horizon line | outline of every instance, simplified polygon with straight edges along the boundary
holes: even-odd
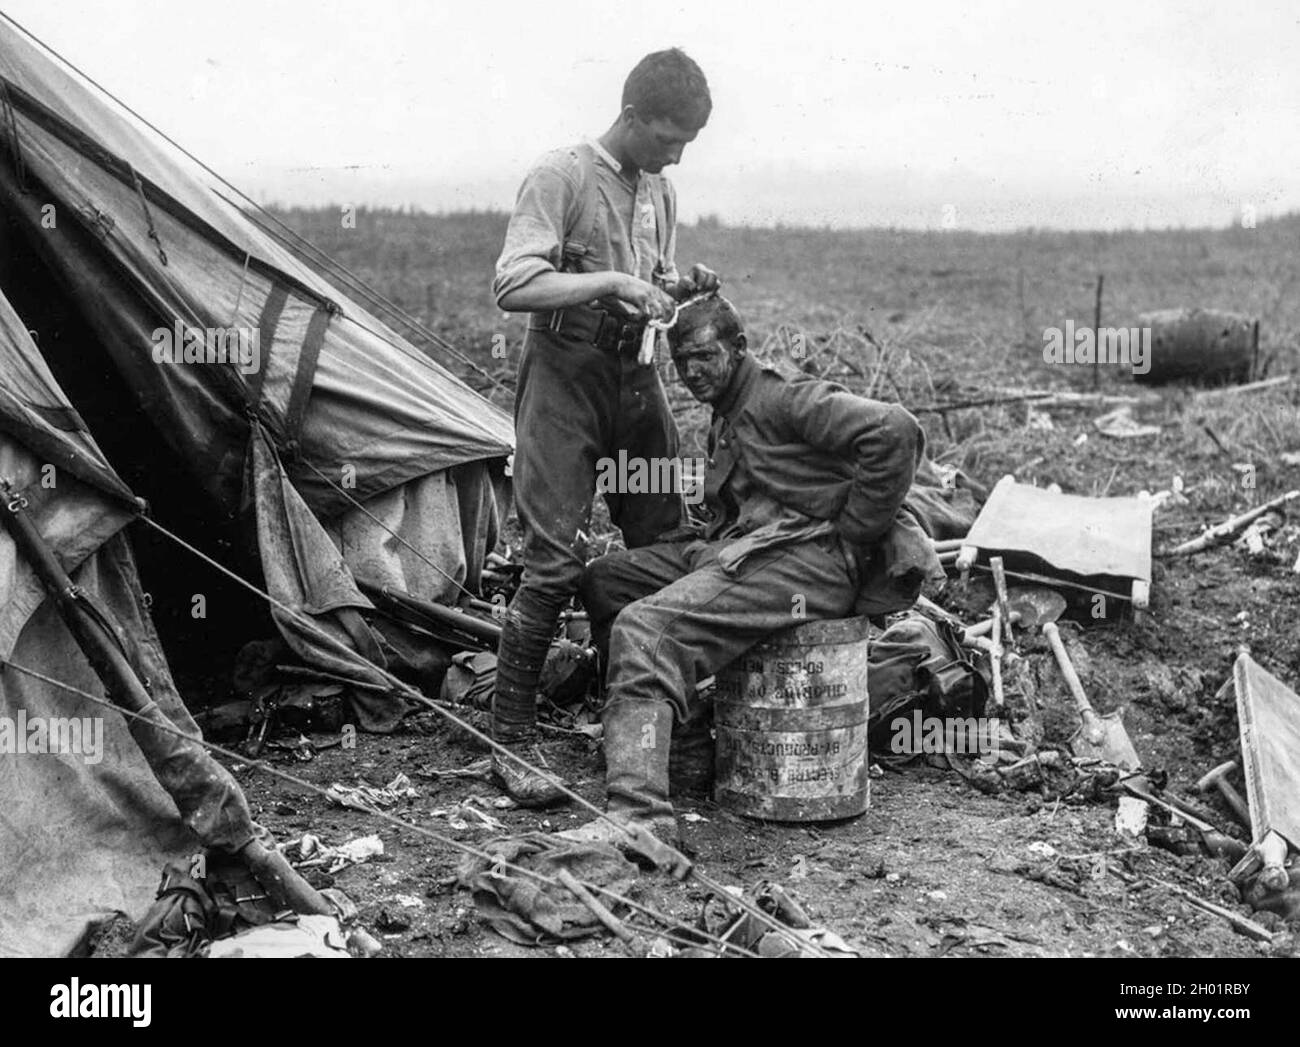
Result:
[[[755,223],[728,220],[715,213],[698,214],[694,221],[678,220],[678,228],[731,229],[754,231],[840,233],[848,234],[876,232],[909,233],[951,237],[958,236],[993,237],[1042,233],[1046,234],[1090,236],[1159,233],[1227,233],[1239,228],[1245,231],[1257,231],[1262,227],[1300,221],[1300,208],[1259,218],[1253,227],[1245,227],[1231,220],[1221,225],[1191,224],[1184,225],[1100,227],[1077,227],[1033,224],[1002,229],[946,228],[900,224],[841,224],[778,220],[771,223]],[[408,217],[456,218],[463,217],[498,217],[507,221],[512,213],[509,209],[496,206],[482,207],[431,208],[413,201],[405,204],[337,202],[314,204],[287,204],[277,200],[256,201],[258,207],[274,212],[339,212],[351,207],[363,211],[397,214]]]

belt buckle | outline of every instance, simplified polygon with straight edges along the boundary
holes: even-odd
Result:
[[[617,348],[619,352],[630,351],[634,352],[639,350],[640,339],[645,327],[644,323],[624,322],[619,326]]]
[[[621,332],[621,323],[617,318],[602,310],[592,342],[596,347],[605,351],[618,350]]]

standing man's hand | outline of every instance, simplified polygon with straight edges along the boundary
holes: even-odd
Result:
[[[650,283],[624,273],[616,292],[617,299],[637,315],[649,320],[668,320],[673,316],[676,304],[670,294]]]
[[[680,301],[697,294],[712,292],[718,290],[721,282],[716,272],[698,263],[692,266],[688,274],[680,279],[671,290],[673,297]]]

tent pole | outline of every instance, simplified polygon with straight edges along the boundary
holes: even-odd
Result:
[[[17,547],[54,600],[62,618],[114,703],[133,713],[130,730],[160,784],[173,799],[183,819],[205,844],[240,854],[276,906],[307,914],[335,915],[335,910],[288,862],[276,847],[266,845],[267,830],[255,825],[241,789],[227,769],[216,761],[197,741],[180,738],[169,732],[148,730],[148,722],[175,728],[144,686],[111,631],[64,570],[28,515],[23,512],[28,503],[8,479],[0,479],[7,510],[0,514]]]

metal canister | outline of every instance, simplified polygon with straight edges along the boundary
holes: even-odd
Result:
[[[865,617],[809,622],[783,632],[758,645],[717,674],[714,714],[717,739],[715,798],[719,804],[740,814],[768,820],[798,822],[828,821],[861,815],[869,805],[867,746],[868,714],[868,638],[871,626]]]

